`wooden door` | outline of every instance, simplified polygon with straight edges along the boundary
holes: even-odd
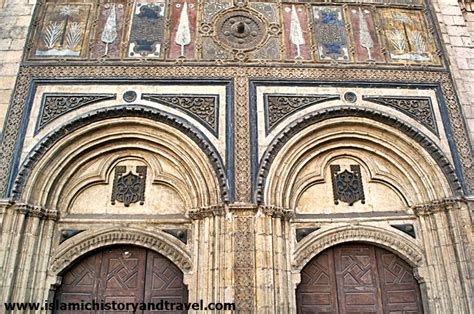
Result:
[[[58,288],[54,300],[63,303],[89,303],[93,301],[100,302],[134,303],[149,302],[158,303],[162,300],[176,303],[187,302],[187,289],[183,282],[183,273],[170,260],[155,252],[134,246],[113,246],[97,252],[79,261],[63,274],[62,285]],[[59,313],[92,313],[89,311],[84,312],[76,311],[55,311]],[[114,313],[128,313],[125,311],[114,311]],[[167,313],[179,313],[175,311]]]
[[[301,282],[298,287],[297,300],[299,313],[338,313],[336,282],[336,278],[334,270],[334,263],[333,250],[327,250],[313,259],[301,272]]]
[[[145,291],[144,302],[147,303],[151,302],[156,304],[162,300],[171,303],[182,303],[187,302],[187,289],[183,282],[183,273],[168,259],[158,254],[149,254],[147,261],[147,268],[146,285],[147,289]],[[158,311],[152,311],[149,313],[174,313],[176,312]]]
[[[138,303],[143,302],[143,298],[145,287],[144,283],[146,268],[146,259],[147,251],[141,248],[135,247],[123,247],[121,248],[108,248],[102,252],[102,256],[101,271],[99,279],[98,292],[99,301],[107,303],[117,302],[124,303]],[[127,313],[127,311],[115,311],[118,313]]]
[[[304,267],[301,273],[301,282],[297,290],[297,305],[298,313],[368,313],[407,314],[422,313],[420,292],[412,271],[411,267],[397,256],[383,249],[365,244],[354,243],[341,245],[327,250],[317,256]]]

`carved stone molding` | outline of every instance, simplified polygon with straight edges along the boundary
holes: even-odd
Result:
[[[18,203],[12,202],[11,205],[12,208],[22,214],[27,216],[34,217],[46,220],[50,220],[57,221],[59,217],[59,213],[54,209],[45,209],[39,206],[36,206],[24,203]]]
[[[407,114],[425,126],[433,132],[433,133],[438,135],[438,132],[430,98],[426,97],[399,97],[401,96],[393,97],[372,97],[364,96],[363,99],[372,102],[386,106],[394,108]]]
[[[305,128],[321,121],[341,117],[363,117],[384,123],[401,131],[411,138],[417,141],[433,158],[444,173],[454,193],[459,194],[461,190],[460,184],[453,167],[442,151],[434,142],[412,127],[399,119],[385,113],[370,109],[350,106],[341,106],[314,112],[303,117],[292,123],[281,132],[278,135],[269,146],[262,158],[258,173],[256,189],[257,202],[261,204],[264,200],[263,193],[269,170],[276,156],[288,140]]]
[[[85,231],[66,241],[57,248],[56,252],[51,261],[50,270],[57,275],[79,258],[95,249],[112,245],[123,244],[128,244],[141,246],[157,252],[167,257],[181,269],[185,273],[190,271],[193,263],[191,257],[184,244],[179,240],[170,235],[158,230],[151,231],[125,227],[115,227],[99,230],[91,230]]]
[[[233,267],[234,271],[234,300],[240,310],[245,313],[254,313],[255,287],[255,221],[254,217],[237,215],[234,219],[234,263]]]
[[[38,124],[36,131],[37,132],[45,126],[62,115],[75,109],[94,103],[105,100],[116,99],[116,94],[58,94],[60,93],[52,94],[47,93],[43,95],[42,103],[41,107],[42,107]]]
[[[217,136],[218,128],[218,95],[187,95],[183,96],[179,95],[171,95],[149,94],[142,94],[142,99],[159,103],[172,107],[184,110],[194,116],[206,126],[210,129],[213,134]]]
[[[248,122],[249,120],[249,105],[248,101],[249,97],[249,80],[244,70],[237,70],[238,77],[235,80],[235,87],[234,91],[235,95],[235,103],[239,104],[235,109],[235,125],[234,130],[235,146],[235,150],[241,152],[250,152],[250,130]],[[236,201],[244,203],[251,201],[250,173],[251,163],[250,157],[248,153],[235,153],[235,189]]]
[[[470,13],[474,12],[474,1],[472,0],[458,0],[459,4],[460,3],[462,11],[470,12]]]
[[[218,216],[223,216],[225,213],[225,209],[224,205],[214,205],[216,206],[212,206],[195,209],[190,210],[188,213],[189,218],[193,220],[201,220],[207,218]]]
[[[437,213],[442,212],[446,212],[457,208],[461,208],[463,203],[466,203],[462,199],[456,198],[450,198],[452,199],[447,199],[436,201],[430,202],[432,203],[419,205],[413,207],[413,210],[416,216],[421,217],[430,216]]]
[[[340,96],[336,95],[316,95],[312,96],[280,95],[275,95],[269,94],[264,97],[265,105],[268,117],[267,126],[267,133],[273,129],[280,121],[294,112],[316,104],[322,103],[328,101],[340,99]]]
[[[204,152],[208,158],[212,166],[219,181],[221,198],[223,202],[228,201],[228,189],[225,168],[217,152],[211,144],[191,127],[176,118],[156,109],[139,106],[132,107],[120,106],[97,110],[90,112],[83,116],[77,118],[64,125],[50,134],[35,146],[35,148],[26,158],[21,168],[16,180],[13,192],[13,200],[19,200],[23,192],[24,186],[36,164],[46,152],[50,149],[62,138],[68,134],[84,126],[97,121],[122,117],[141,117],[165,123],[188,135]]]
[[[423,251],[417,243],[396,233],[389,230],[377,227],[364,225],[348,225],[315,232],[309,235],[297,244],[293,257],[293,270],[299,271],[314,257],[326,249],[335,245],[351,241],[371,243],[375,244],[394,252],[414,267],[418,267],[424,264],[424,255]]]
[[[242,204],[235,203],[237,204],[230,204],[229,207],[229,211],[235,214],[242,216],[253,216],[258,210],[258,206],[253,204],[248,204],[240,203]]]
[[[260,207],[259,205],[259,210],[264,214],[271,217],[276,218],[280,218],[280,219],[289,221],[295,217],[295,212],[292,210],[274,206],[262,205]]]

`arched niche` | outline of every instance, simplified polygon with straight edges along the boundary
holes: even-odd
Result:
[[[178,120],[174,120],[157,111],[150,109],[146,111],[139,108],[118,110],[113,108],[95,112],[75,120],[52,133],[35,147],[22,166],[14,188],[14,197],[24,202],[47,208],[57,209],[62,215],[67,213],[128,214],[183,214],[191,208],[215,205],[227,200],[227,186],[221,159],[208,143],[198,134]],[[112,206],[111,195],[117,166],[125,167],[125,173],[137,173],[137,166],[147,167],[146,178],[145,200],[142,204],[134,203],[124,207],[120,202]]]
[[[368,211],[397,211],[404,210],[414,205],[448,197],[458,192],[459,186],[449,161],[434,144],[403,122],[376,113],[360,112],[356,109],[350,109],[343,110],[334,109],[330,112],[315,113],[290,126],[277,137],[263,156],[258,175],[256,194],[257,200],[264,204],[299,210],[304,213],[320,213],[323,206],[325,213]],[[353,165],[360,167],[363,179],[366,202],[362,209],[360,202],[352,205],[342,202],[335,206],[333,195],[330,169],[331,165],[341,166],[341,172]]]

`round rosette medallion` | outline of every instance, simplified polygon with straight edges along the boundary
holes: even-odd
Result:
[[[225,48],[233,50],[248,51],[252,50],[256,48],[265,41],[267,34],[266,23],[258,16],[251,11],[242,9],[229,11],[216,18],[215,25],[216,32],[215,37],[217,43]]]

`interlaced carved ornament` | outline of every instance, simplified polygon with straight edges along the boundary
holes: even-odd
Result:
[[[268,120],[268,128],[267,132],[273,128],[282,120],[287,116],[296,111],[316,104],[332,100],[340,99],[339,95],[326,95],[304,96],[275,95],[274,95],[268,94],[270,95],[264,95],[265,104],[267,108]]]
[[[424,98],[402,97],[370,97],[366,96],[362,99],[369,101],[379,104],[391,107],[399,110],[405,113],[419,121],[434,133],[438,134],[435,120],[433,112],[430,98],[426,97]]]
[[[341,168],[339,165],[332,165],[330,166],[333,191],[335,205],[339,205],[339,200],[348,203],[350,207],[356,202],[360,200],[364,205],[365,199],[362,177],[359,165],[351,165],[350,167],[351,171],[345,170],[342,172],[340,172]]]
[[[126,174],[127,168],[126,166],[117,166],[115,169],[115,174],[111,201],[113,206],[117,201],[123,203],[127,207],[134,203],[140,202],[140,205],[143,205],[145,200],[145,192],[146,184],[147,166],[137,166],[136,169],[137,174],[133,174],[131,171]]]
[[[42,109],[37,130],[37,131],[41,129],[46,125],[62,115],[75,109],[97,102],[116,98],[116,94],[46,94],[43,95],[42,104]]]
[[[170,95],[148,94],[142,94],[142,99],[160,103],[163,104],[180,109],[182,109],[196,117],[216,135],[218,126],[218,95],[210,95],[206,96],[198,95]]]

